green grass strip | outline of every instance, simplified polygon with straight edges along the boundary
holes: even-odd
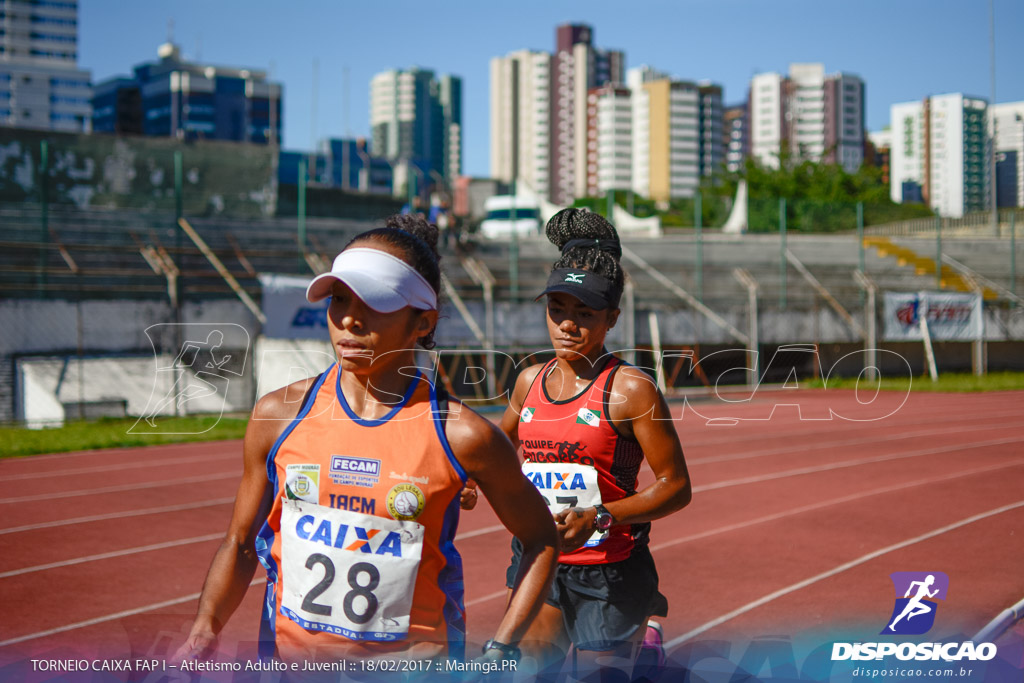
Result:
[[[105,418],[94,421],[70,421],[61,427],[38,429],[31,429],[19,427],[0,427],[0,457],[11,457],[38,454],[109,448],[136,447],[163,444],[221,440],[243,438],[248,420],[234,417],[198,416],[194,417],[160,417],[156,428],[150,428],[143,421],[141,430],[136,425],[136,419]]]
[[[929,392],[948,392],[963,393],[1016,390],[1024,390],[1024,373],[1004,371],[989,373],[980,377],[969,373],[940,373],[937,381],[933,382],[928,375],[905,378],[881,378],[879,389],[885,391],[895,391],[906,392],[908,388],[912,391]],[[829,381],[827,387],[831,389],[851,389],[858,388],[862,391],[873,391],[879,384],[878,380],[873,382],[863,378],[858,382],[857,378],[837,378]],[[821,380],[815,380],[806,386],[813,388],[823,388],[826,384]]]

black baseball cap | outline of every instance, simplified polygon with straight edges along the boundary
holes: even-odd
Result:
[[[599,310],[618,307],[620,294],[612,281],[598,274],[579,268],[555,268],[550,275],[545,290],[534,300],[538,300],[543,296],[550,293],[559,292],[569,294],[577,298],[584,304],[592,309]]]

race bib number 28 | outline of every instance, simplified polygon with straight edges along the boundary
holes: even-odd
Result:
[[[537,487],[553,515],[570,508],[577,507],[585,508],[594,506],[602,502],[598,481],[598,472],[593,466],[565,463],[545,463],[525,462],[522,467],[524,475]],[[586,543],[584,547],[593,547],[607,539],[607,532],[596,531]]]
[[[419,523],[394,520],[330,508],[298,500],[285,500],[282,504],[282,614],[306,629],[335,633],[354,640],[391,641],[407,637],[416,577],[422,551],[424,528]]]

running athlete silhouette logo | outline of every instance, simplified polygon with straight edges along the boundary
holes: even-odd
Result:
[[[894,634],[913,635],[926,633],[933,626],[938,604],[931,598],[945,599],[949,581],[947,575],[941,572],[895,572],[891,576],[896,593],[895,605],[888,624],[881,634]]]
[[[156,364],[151,395],[138,421],[129,429],[129,433],[198,433],[212,429],[213,425],[204,426],[195,431],[170,431],[160,423],[164,416],[197,413],[218,415],[223,413],[231,379],[243,376],[249,343],[249,333],[241,326],[233,323],[207,324],[196,323],[192,324],[159,324],[150,326],[145,332],[153,346]],[[179,348],[172,361],[164,349],[170,348]]]

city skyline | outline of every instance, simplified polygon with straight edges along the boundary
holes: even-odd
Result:
[[[554,51],[556,26],[569,22],[592,25],[598,46],[625,52],[627,69],[645,64],[687,80],[709,80],[723,86],[726,105],[744,101],[751,76],[765,72],[786,73],[793,62],[822,62],[829,73],[840,71],[860,76],[866,85],[868,131],[887,126],[891,104],[955,91],[989,100],[989,3],[911,0],[895,3],[861,2],[853,13],[845,3],[795,0],[781,6],[745,1],[674,3],[648,0],[632,8],[627,22],[620,4],[602,1],[562,3],[554,6],[529,0],[511,6],[449,1],[429,6],[394,0],[371,5],[318,1],[287,7],[275,2],[197,2],[116,4],[107,0],[84,0],[79,8],[79,67],[91,70],[94,83],[129,72],[134,65],[155,58],[157,47],[171,34],[186,56],[209,63],[268,69],[270,78],[284,84],[284,147],[308,150],[321,137],[369,136],[369,82],[375,73],[417,66],[463,78],[464,173],[477,176],[489,175],[489,59],[522,49]],[[1024,27],[1024,8],[1008,0],[995,0],[997,103],[1024,100],[1024,83],[1012,38]]]

